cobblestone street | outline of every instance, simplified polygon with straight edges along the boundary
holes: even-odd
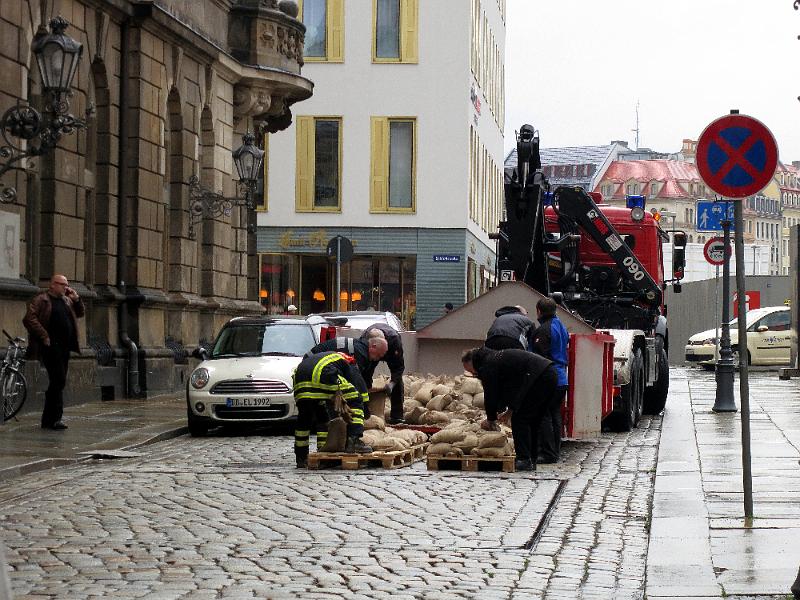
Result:
[[[179,438],[146,447],[138,458],[97,461],[17,478],[0,493],[3,531],[15,597],[215,598],[219,597],[298,598],[577,598],[629,598],[643,597],[649,516],[661,419],[656,417],[630,434],[605,434],[596,442],[568,443],[560,467],[541,466],[537,474],[428,472],[423,463],[395,471],[296,471],[289,436],[215,436],[205,439]]]

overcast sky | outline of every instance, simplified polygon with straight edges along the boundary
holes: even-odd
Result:
[[[635,148],[636,105],[639,101],[639,145],[663,152],[679,151],[683,137],[697,139],[707,124],[735,108],[764,122],[776,137],[781,161],[800,160],[800,40],[800,11],[794,11],[791,0],[508,0],[506,67],[506,151],[515,146],[514,131],[528,121],[540,131],[542,147],[555,147],[608,144],[611,140],[626,140]]]

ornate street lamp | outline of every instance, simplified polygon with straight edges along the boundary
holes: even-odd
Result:
[[[239,184],[241,189],[244,193],[244,202],[248,209],[255,209],[254,199],[257,182],[263,163],[264,151],[254,145],[255,136],[248,131],[243,137],[243,145],[232,152],[233,158],[239,177]]]
[[[212,219],[222,215],[229,216],[234,205],[245,207],[248,211],[255,210],[255,195],[259,177],[263,163],[264,151],[255,145],[255,135],[248,131],[243,137],[243,145],[232,151],[232,156],[239,178],[237,182],[238,194],[234,197],[226,197],[221,194],[206,189],[201,186],[197,177],[193,176],[189,179],[190,191],[190,201],[189,210],[191,217],[189,225],[189,239],[195,239],[195,225],[205,219]],[[255,224],[250,221],[248,212],[248,232],[255,233]]]
[[[6,143],[0,147],[0,178],[11,169],[21,169],[15,164],[23,158],[42,155],[56,147],[61,137],[87,126],[86,120],[77,118],[69,113],[69,98],[72,94],[72,83],[82,56],[83,46],[65,33],[69,23],[60,16],[50,20],[50,34],[41,28],[32,42],[32,49],[41,77],[45,106],[43,114],[29,105],[19,103],[5,112],[0,120],[0,130]],[[13,203],[18,192],[12,187],[3,186],[0,202]],[[90,106],[85,113],[88,120],[93,110]]]

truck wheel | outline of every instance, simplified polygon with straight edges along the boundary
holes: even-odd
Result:
[[[622,407],[622,411],[616,415],[612,425],[612,430],[620,432],[625,432],[630,431],[637,425],[642,414],[643,406],[644,374],[644,369],[641,351],[636,349],[631,359],[631,376],[630,381],[627,385],[623,386],[621,391]]]
[[[195,416],[190,408],[187,405],[187,414],[188,428],[189,432],[192,437],[203,437],[207,435],[209,427],[207,422]]]
[[[669,385],[669,366],[666,352],[662,346],[659,353],[657,361],[658,377],[654,387],[645,390],[643,413],[650,415],[656,415],[664,410],[668,395]]]

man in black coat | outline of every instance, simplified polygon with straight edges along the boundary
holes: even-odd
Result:
[[[399,332],[389,325],[384,323],[376,323],[365,329],[359,339],[368,340],[373,337],[384,337],[388,345],[388,349],[383,358],[390,372],[390,380],[384,388],[385,393],[390,396],[391,410],[388,424],[399,424],[404,422],[403,408],[404,394],[403,385],[404,361],[402,340]],[[379,361],[372,361],[370,366],[363,374],[367,385],[371,390],[374,372]]]
[[[497,351],[484,347],[466,351],[462,356],[462,362],[465,370],[479,378],[483,386],[485,407],[487,418],[480,426],[487,430],[499,430],[498,421],[506,422],[510,418],[516,454],[515,469],[522,471],[536,470],[538,429],[547,407],[555,395],[558,377],[551,361],[525,350],[509,349]]]
[[[533,322],[527,315],[527,310],[519,305],[502,307],[495,312],[495,320],[488,331],[485,346],[491,349],[498,350],[514,348],[524,350],[528,349],[535,326]]]

